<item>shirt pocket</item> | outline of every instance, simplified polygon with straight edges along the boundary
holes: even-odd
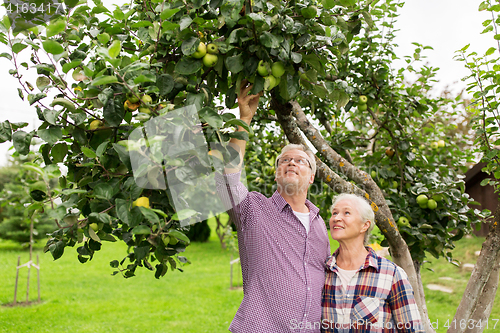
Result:
[[[355,305],[352,311],[351,316],[352,321],[360,323],[360,324],[375,323],[377,322],[379,317],[380,299],[376,298],[360,296],[356,296],[355,301]]]

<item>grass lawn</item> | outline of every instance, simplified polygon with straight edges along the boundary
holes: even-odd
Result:
[[[49,254],[43,254],[39,248],[36,252],[41,258],[41,287],[42,303],[24,307],[6,307],[13,299],[17,257],[21,254],[21,263],[28,261],[28,253],[10,242],[0,241],[0,306],[0,332],[51,332],[55,331],[84,332],[226,332],[243,296],[241,289],[229,290],[229,270],[230,252],[221,249],[217,237],[213,234],[208,243],[195,243],[187,248],[186,255],[193,264],[184,267],[184,273],[169,271],[163,279],[155,280],[153,271],[138,270],[136,277],[125,279],[120,276],[110,276],[113,270],[109,265],[110,260],[123,258],[127,247],[117,243],[107,243],[91,262],[80,264],[77,259],[75,249],[69,248],[61,259],[54,262]],[[454,291],[450,294],[425,288],[431,321],[438,322],[438,332],[445,332],[445,320],[452,319],[470,273],[449,264],[443,260],[432,259],[425,267],[433,268],[435,272],[423,270],[424,287],[430,283],[451,287]],[[481,239],[473,238],[460,241],[454,253],[459,260],[470,263],[476,262],[474,252],[480,249]],[[19,282],[18,301],[25,301],[27,268],[22,268]],[[499,331],[500,324],[493,330],[494,319],[500,318],[500,303],[497,299],[491,316],[489,332]],[[36,300],[36,270],[32,269],[30,300]],[[241,284],[241,276],[238,266],[236,281]],[[448,277],[454,280],[440,279],[438,277]]]
[[[116,243],[106,243],[92,261],[82,264],[78,262],[75,249],[69,247],[61,259],[53,261],[50,254],[37,250],[41,263],[41,291],[42,303],[24,307],[10,307],[0,306],[0,332],[12,333],[65,331],[72,332],[226,332],[233,317],[243,297],[242,289],[229,290],[229,267],[230,251],[222,250],[216,236],[212,236],[208,243],[195,243],[189,246],[186,255],[193,264],[184,267],[184,272],[168,272],[165,277],[158,280],[154,278],[154,273],[143,269],[137,269],[137,276],[126,280],[119,275],[111,276],[113,270],[109,265],[110,260],[123,258],[126,253],[126,246]],[[21,254],[21,263],[28,261],[29,253],[10,243],[0,240],[0,304],[4,305],[13,301],[17,257]],[[23,268],[19,280],[18,301],[25,301],[27,269]],[[37,300],[36,281],[36,270],[32,268],[31,277],[30,300]],[[239,266],[235,265],[237,274],[235,279],[241,286],[241,275]]]

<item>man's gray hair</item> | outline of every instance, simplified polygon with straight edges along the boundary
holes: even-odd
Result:
[[[370,226],[365,233],[364,238],[364,245],[368,245],[369,239],[372,231],[375,225],[375,214],[371,206],[366,199],[356,194],[342,193],[333,199],[333,202],[330,211],[332,212],[334,208],[337,203],[343,200],[349,200],[354,202],[354,209],[356,209],[362,219],[362,223],[365,223],[367,221],[371,221]]]
[[[312,174],[315,175],[316,171],[316,165],[315,156],[313,152],[307,147],[302,144],[287,144],[281,151],[280,155],[276,158],[275,164],[275,168],[277,171],[278,165],[278,161],[281,157],[283,155],[288,151],[293,150],[300,150],[305,152],[308,156],[312,171]]]

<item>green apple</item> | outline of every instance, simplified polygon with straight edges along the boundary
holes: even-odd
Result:
[[[141,113],[149,114],[151,113],[151,109],[150,111],[149,107],[142,106],[137,110]]]
[[[359,103],[357,107],[359,111],[366,111],[367,109],[367,104],[365,104]]]
[[[203,64],[207,67],[213,67],[217,64],[218,60],[218,56],[214,54],[207,53],[203,58]]]
[[[130,92],[126,94],[127,100],[132,104],[138,103],[139,99],[134,93]]]
[[[437,207],[437,202],[435,200],[431,199],[430,198],[427,202],[427,208],[432,209],[438,208]]]
[[[207,47],[205,43],[201,42],[200,42],[198,46],[197,51],[192,54],[193,57],[199,59],[203,58],[206,55],[207,51]]]
[[[431,148],[434,149],[438,149],[439,145],[438,146],[438,142],[434,141],[436,142],[432,142],[431,144]]]
[[[96,232],[99,230],[99,227],[97,223],[91,223],[89,226],[90,228]]]
[[[438,143],[438,147],[440,148],[444,148],[446,144],[444,140],[440,140],[436,143]]]
[[[95,119],[97,120],[94,120],[90,123],[89,128],[91,130],[96,130],[96,129],[101,127],[103,126],[103,122],[99,120]]]
[[[406,217],[402,216],[398,219],[398,225],[403,226],[410,226],[409,220]]]
[[[359,103],[362,104],[366,104],[368,100],[367,96],[363,95],[360,95],[359,98]]]
[[[432,200],[433,199],[437,202],[439,202],[443,200],[443,195],[441,194],[436,194],[432,196]]]
[[[267,75],[269,76],[264,77],[265,81],[265,85],[264,86],[266,90],[270,90],[274,88],[277,84],[277,81],[275,77],[271,75]]]
[[[393,189],[397,189],[398,187],[398,182],[394,180],[392,183],[392,187]]]
[[[420,205],[427,205],[428,199],[428,197],[424,194],[419,195],[416,199],[417,203]]]
[[[282,62],[274,62],[271,67],[271,73],[275,78],[279,78],[284,75],[285,71],[285,70],[284,66]]]
[[[153,103],[152,102],[152,97],[150,95],[146,94],[141,97],[141,99],[142,103],[147,104]]]
[[[216,44],[212,43],[211,43],[207,45],[207,52],[210,54],[217,54],[219,53],[218,46]]]
[[[378,173],[374,170],[372,170],[371,172],[371,176],[374,180],[376,178],[377,174]]]
[[[387,181],[383,178],[382,177],[379,181],[379,184],[381,188],[385,188],[387,185]]]
[[[267,68],[267,63],[262,60],[260,60],[258,64],[257,70],[258,74],[264,77],[268,76],[269,74],[269,72]]]

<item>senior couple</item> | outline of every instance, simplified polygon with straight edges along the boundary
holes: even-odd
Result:
[[[371,206],[361,197],[349,194],[341,194],[334,200],[329,224],[332,238],[339,242],[339,248],[331,255],[327,229],[317,207],[306,198],[309,185],[313,183],[316,167],[314,153],[301,145],[289,145],[284,147],[276,161],[276,173],[277,191],[269,198],[257,192],[249,192],[240,180],[240,166],[226,167],[223,174],[216,175],[218,192],[238,230],[239,247],[243,279],[244,298],[229,328],[232,333],[401,332],[423,332],[422,324],[411,286],[404,271],[389,260],[379,257],[366,243],[375,221]],[[248,95],[252,87],[243,82],[238,97],[240,119],[250,124],[258,105],[260,95]],[[246,141],[233,138],[230,144],[239,151],[242,160],[245,153]]]

